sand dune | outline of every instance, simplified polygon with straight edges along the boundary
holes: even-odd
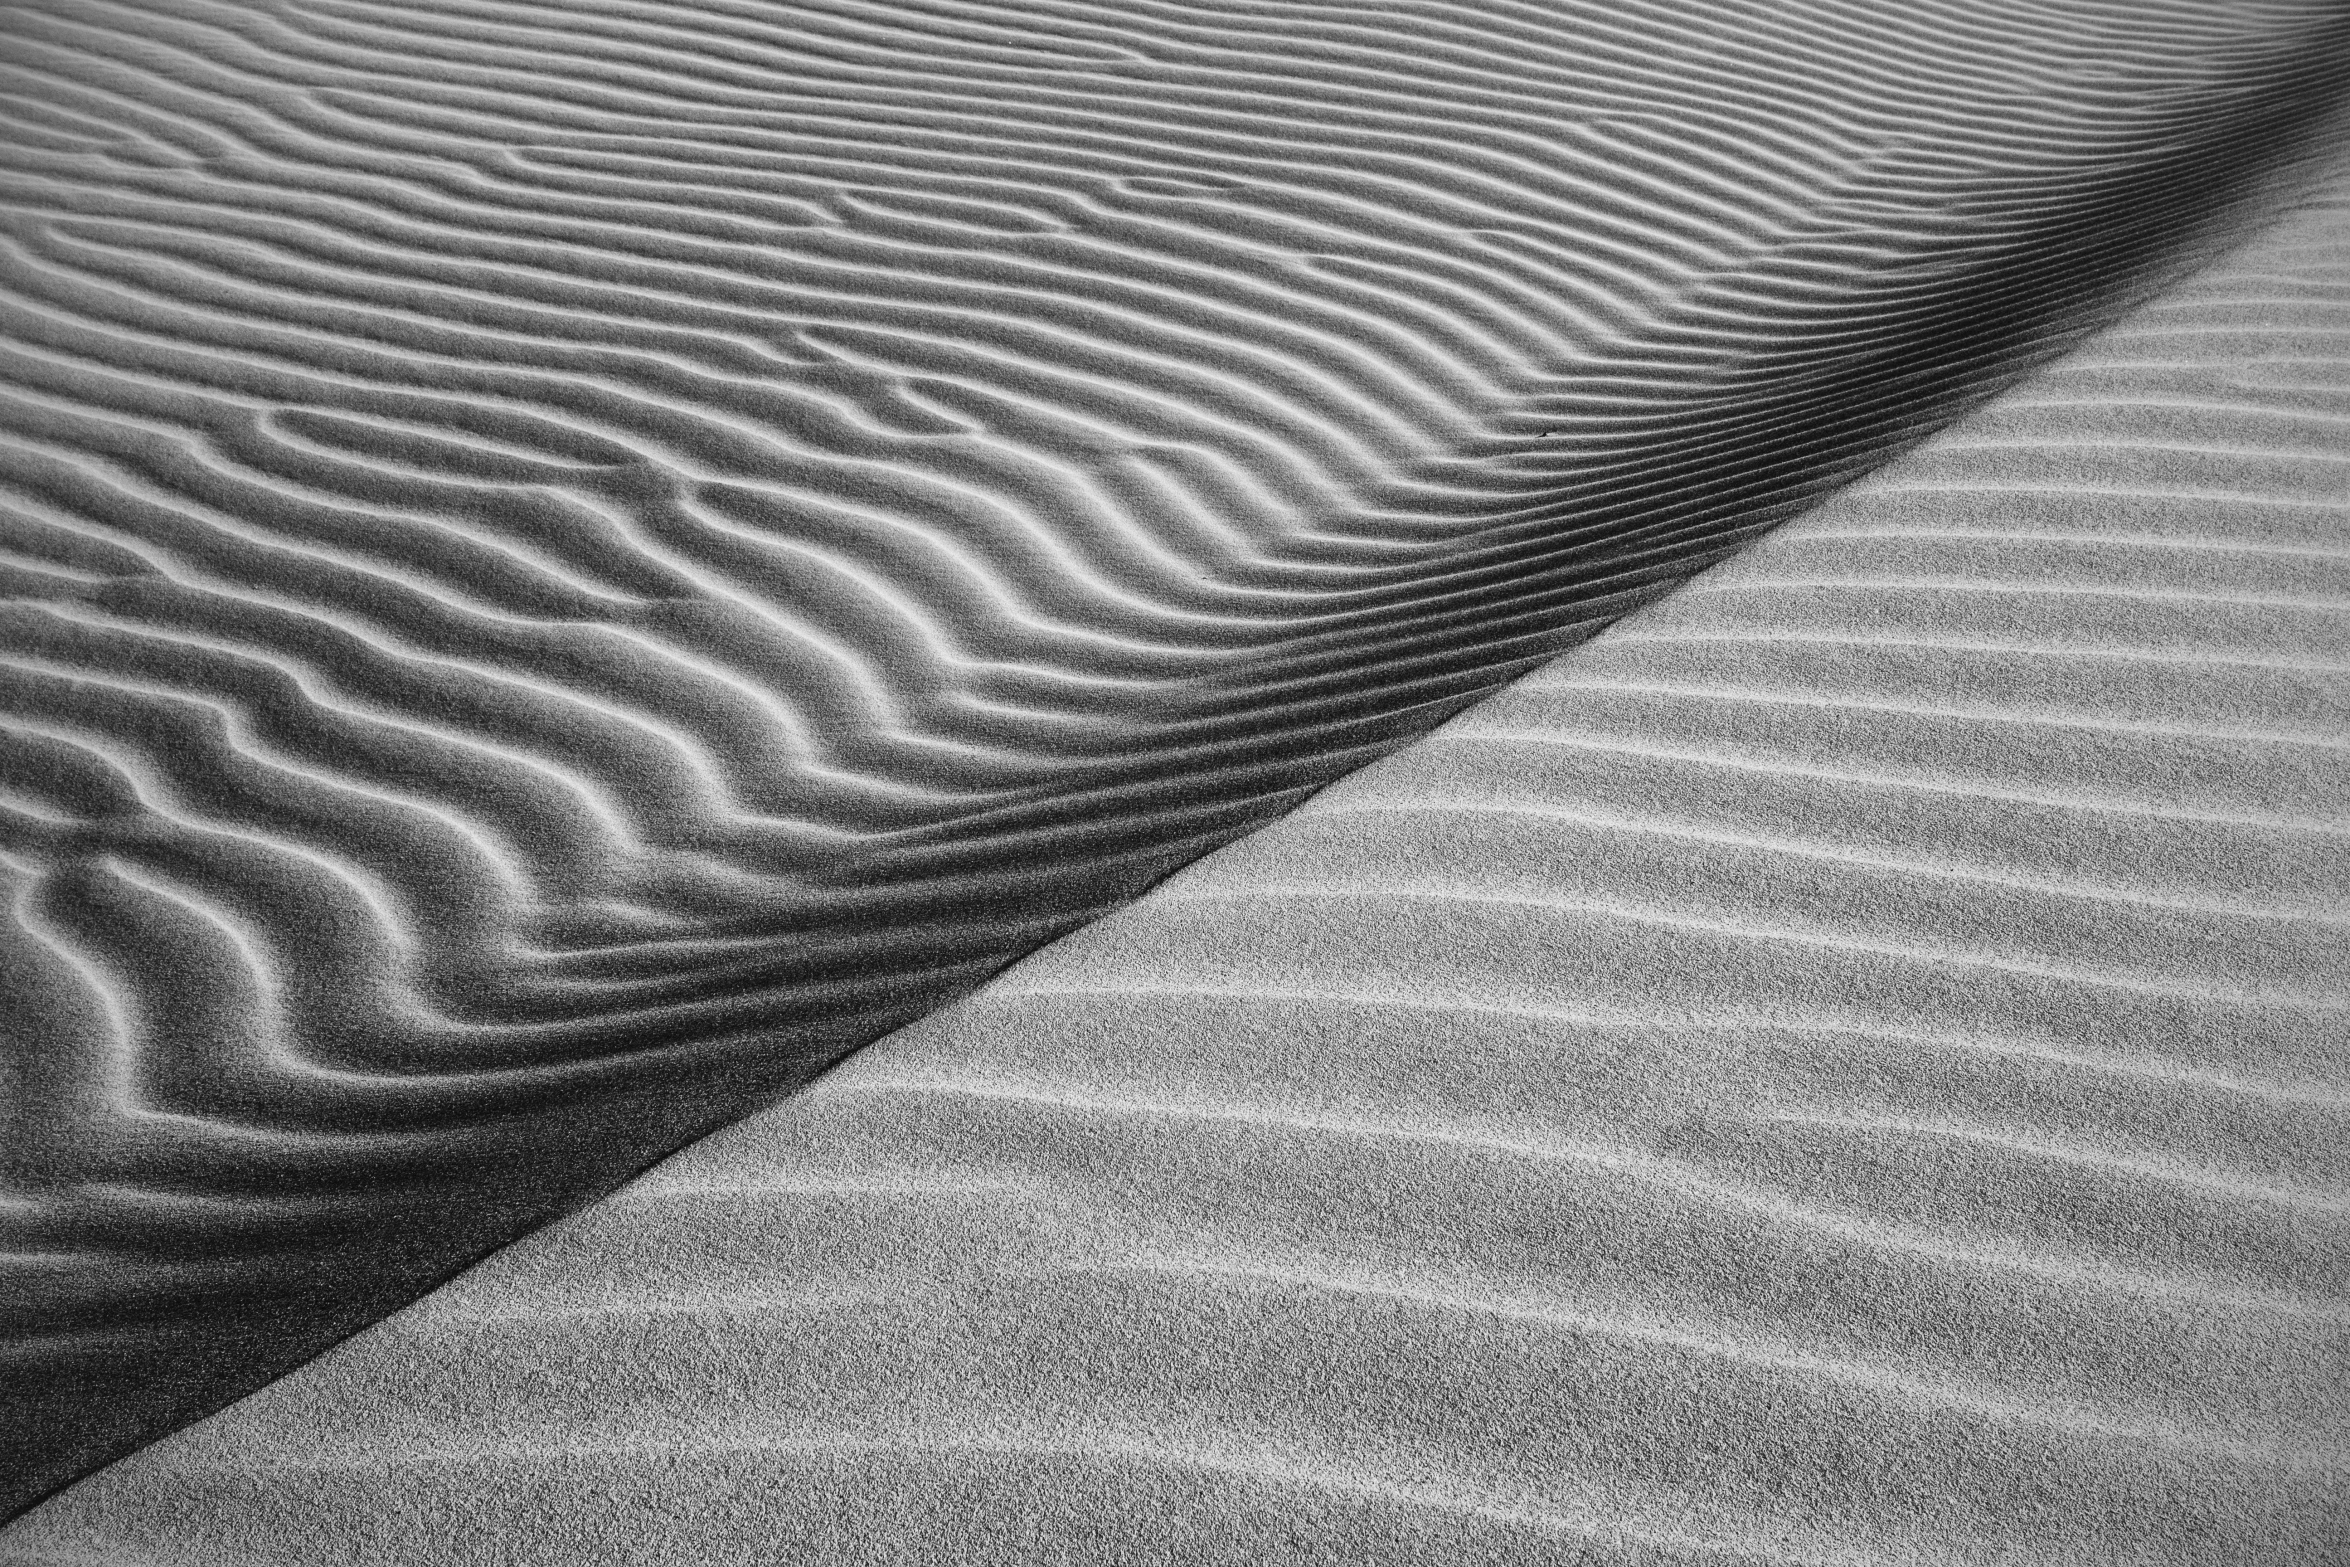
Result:
[[[1276,1562],[2338,1563],[2350,1537],[2350,540],[2350,178],[2241,251],[1761,545],[763,1113],[720,1133],[244,1402],[70,1489],[0,1534],[7,1563]]]
[[[5,430],[0,1031],[12,1038],[2,1503],[18,1502],[298,1361],[482,1253],[884,1032],[1648,599],[2052,352],[2261,208],[2335,99],[2346,22],[2333,4],[1541,5],[838,4],[44,0],[9,10],[1,275]],[[2161,930],[2193,985],[2201,915],[2080,898],[2101,931]],[[1498,934],[1540,911],[1484,900],[1460,919]],[[1401,854],[1385,816],[1346,829]],[[1494,814],[1487,842],[1549,830]]]

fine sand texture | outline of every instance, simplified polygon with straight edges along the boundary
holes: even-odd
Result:
[[[309,1357],[515,1235],[596,1195],[1546,659],[1945,422],[2274,208],[2340,100],[2350,17],[2335,0],[1755,0],[1751,3],[960,0],[22,0],[0,15],[0,1026],[7,1111],[0,1226],[0,1514]]]
[[[2350,1557],[2350,181],[2338,182],[2236,253],[1801,521],[759,1115],[732,1126],[250,1398],[72,1488],[0,1532],[0,1562],[486,1567],[784,1563],[2091,1564],[2336,1567]]]

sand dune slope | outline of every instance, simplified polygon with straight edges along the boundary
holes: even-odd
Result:
[[[874,1045],[793,1101],[728,1129],[241,1404],[71,1489],[0,1534],[6,1563],[1298,1562],[2334,1564],[2350,1545],[2350,250],[2350,246],[2350,184],[1798,524],[923,1023]]]
[[[26,0],[0,23],[0,437],[0,1015],[11,1112],[0,1213],[0,1510],[290,1365],[493,1246],[926,1008],[1654,594],[2049,352],[2259,202],[2336,95],[2350,22],[2333,3],[1295,4],[430,0]]]

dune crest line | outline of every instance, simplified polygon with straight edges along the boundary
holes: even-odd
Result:
[[[2,1510],[256,1386],[485,1253],[924,1012],[1647,601],[2044,360],[2270,206],[2336,112],[2350,22],[2330,3],[1422,4],[541,0],[28,0],[7,12],[0,208],[0,1035],[12,1041],[0,1317]]]

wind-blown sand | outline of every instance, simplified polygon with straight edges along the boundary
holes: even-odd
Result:
[[[2219,265],[1763,544],[764,1113],[726,1130],[242,1403],[82,1483],[0,1533],[6,1563],[1533,1562],[2339,1563],[2350,1554],[2350,180]]]
[[[0,675],[0,1026],[9,1054],[0,1512],[236,1395],[1222,841],[1657,594],[2059,348],[2268,203],[2337,98],[2349,18],[2333,3],[1633,4],[919,4],[480,0],[33,0],[5,19]]]

